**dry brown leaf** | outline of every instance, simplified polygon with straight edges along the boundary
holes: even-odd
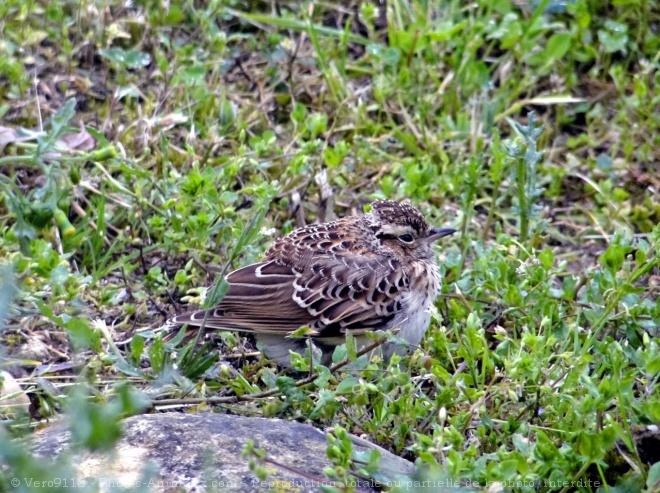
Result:
[[[15,130],[11,128],[5,127],[0,127],[0,152],[2,152],[6,146],[6,145],[17,141],[18,136]]]
[[[80,125],[80,132],[62,135],[58,141],[57,146],[60,150],[65,150],[90,151],[96,148],[96,139],[89,133],[81,122]]]

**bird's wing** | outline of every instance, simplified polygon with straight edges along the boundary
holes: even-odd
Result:
[[[312,324],[315,319],[309,311],[300,306],[293,300],[294,284],[296,275],[290,267],[280,265],[274,261],[256,263],[239,269],[227,275],[229,287],[224,297],[216,307],[209,309],[205,327],[212,329],[245,331],[249,332],[281,334],[293,331],[303,326]],[[201,326],[206,312],[205,309],[180,315],[171,320],[174,324]]]
[[[397,260],[351,255],[339,255],[329,258],[317,258],[302,272],[295,278],[293,298],[299,306],[304,307],[318,322],[321,337],[330,337],[349,331],[356,334],[381,327],[391,320],[402,308],[399,294],[410,287],[410,279]]]
[[[410,278],[394,259],[380,260],[363,256],[347,255],[330,257],[315,257],[305,264],[293,267],[274,260],[253,264],[237,270],[228,275],[229,289],[219,305],[210,309],[205,327],[228,330],[238,330],[258,333],[285,334],[307,325],[318,332],[318,337],[334,337],[349,331],[359,333],[381,327],[393,318],[401,308],[400,293],[410,286]],[[174,323],[201,326],[205,314],[204,310],[176,316]]]

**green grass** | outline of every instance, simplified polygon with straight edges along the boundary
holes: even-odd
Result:
[[[168,10],[158,2],[77,1],[33,2],[6,0],[0,6],[0,247],[3,366],[10,366],[42,409],[33,418],[70,409],[93,424],[160,407],[185,409],[207,403],[232,412],[304,420],[338,431],[329,444],[333,478],[344,479],[353,463],[343,430],[361,435],[403,456],[431,466],[438,477],[511,485],[518,491],[586,491],[656,491],[660,470],[644,461],[634,442],[643,425],[660,422],[660,371],[658,282],[660,105],[660,8],[655,2],[541,1],[525,5],[507,0],[473,2],[391,0],[387,5],[278,2],[278,12],[259,2],[171,2]],[[345,216],[380,197],[410,200],[435,224],[461,230],[438,247],[444,290],[423,347],[398,365],[367,364],[359,374],[309,367],[308,358],[296,359],[299,370],[319,372],[300,385],[260,357],[224,358],[250,348],[246,341],[228,333],[218,338],[220,357],[212,345],[178,350],[153,332],[185,304],[216,300],[224,287],[205,289],[229,270],[257,260],[273,239],[324,211]],[[37,421],[9,414],[3,421],[0,456],[13,470],[26,473],[30,458],[9,437],[27,434]],[[83,367],[38,374],[36,365],[66,362],[75,351],[82,355]],[[78,438],[79,447],[106,448],[116,438],[111,434]],[[20,352],[31,337],[52,349],[38,358]],[[564,486],[580,479],[591,480],[591,486]],[[43,465],[43,478],[55,474]],[[9,485],[3,471],[0,489]]]

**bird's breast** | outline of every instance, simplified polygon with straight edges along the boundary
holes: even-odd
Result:
[[[437,266],[434,262],[425,262],[415,262],[412,266],[412,271],[409,277],[411,281],[410,286],[410,291],[416,294],[420,299],[419,303],[427,307],[434,302],[439,291],[440,283],[440,278]]]
[[[402,307],[401,313],[391,326],[400,328],[399,336],[415,346],[420,343],[430,323],[431,313],[430,309],[436,298],[439,290],[440,280],[436,265],[431,262],[419,262],[413,265],[410,277],[410,289],[402,294],[400,299]]]

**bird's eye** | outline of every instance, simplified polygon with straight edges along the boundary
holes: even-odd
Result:
[[[404,243],[412,243],[414,240],[413,236],[410,234],[403,234],[398,237],[398,239]]]

